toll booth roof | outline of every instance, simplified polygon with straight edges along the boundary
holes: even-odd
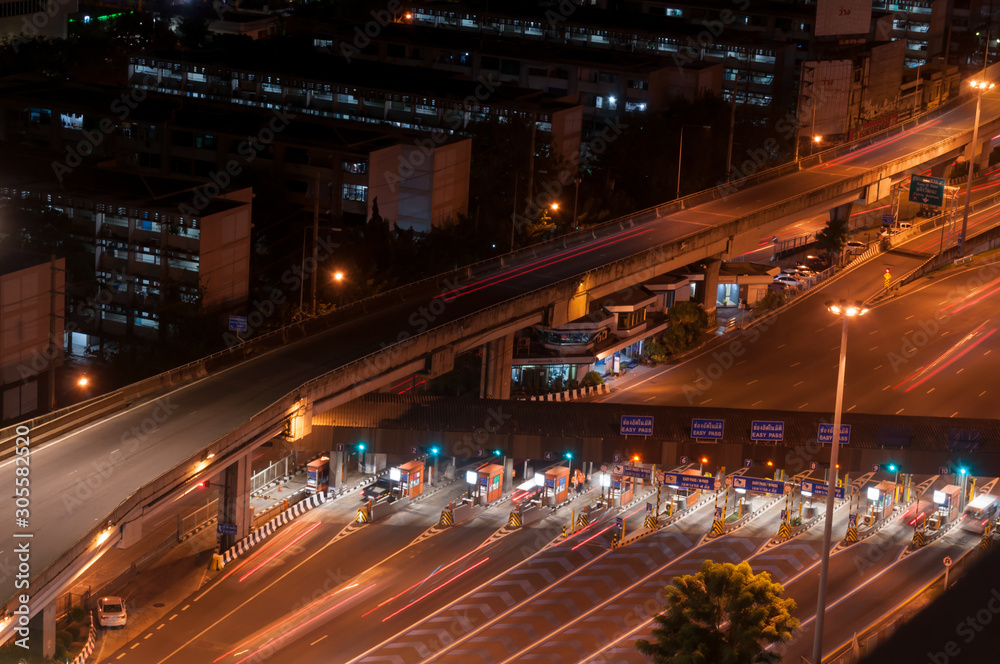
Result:
[[[481,467],[477,470],[481,474],[496,475],[504,473],[504,467],[498,464],[487,464]]]
[[[414,460],[403,464],[398,468],[402,471],[406,471],[419,470],[423,468],[424,462],[420,460]]]
[[[884,492],[890,492],[895,486],[893,482],[889,481],[882,481],[876,487],[879,491]]]
[[[947,485],[941,489],[942,493],[949,495],[957,495],[961,491],[961,487],[957,485]]]
[[[569,468],[564,466],[558,466],[560,467],[553,468],[546,471],[545,474],[546,478],[553,477],[563,477],[569,475]]]

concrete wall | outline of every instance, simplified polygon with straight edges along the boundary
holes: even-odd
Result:
[[[199,282],[203,292],[202,307],[208,311],[246,302],[249,291],[250,234],[252,207],[249,202],[244,205],[230,210],[202,217],[200,235]]]

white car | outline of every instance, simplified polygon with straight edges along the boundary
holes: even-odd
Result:
[[[856,254],[863,253],[867,247],[865,243],[857,241],[848,241],[845,245],[845,252],[852,254]]]
[[[124,602],[121,597],[113,596],[109,596],[98,599],[97,614],[98,622],[101,627],[125,627],[127,620],[127,614]]]
[[[805,281],[788,274],[780,274],[774,278],[774,282],[784,284],[790,287],[800,287],[804,285]]]

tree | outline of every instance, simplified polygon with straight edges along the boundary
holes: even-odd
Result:
[[[668,352],[675,355],[685,351],[694,346],[700,338],[702,331],[708,326],[708,315],[696,302],[684,301],[676,304],[668,310],[671,326],[662,336],[662,340]]]
[[[747,561],[736,565],[705,560],[697,574],[677,577],[665,588],[666,610],[655,618],[658,625],[653,631],[655,641],[637,640],[636,648],[657,664],[749,664],[753,662],[778,662],[780,657],[766,652],[764,645],[788,641],[801,624],[791,613],[796,607],[794,600],[781,598],[785,588],[781,584],[772,582],[767,571],[754,575]]]
[[[826,252],[828,257],[833,254],[839,254],[847,240],[847,230],[848,218],[842,219],[830,219],[825,227],[817,233],[816,238],[817,247],[821,250]]]

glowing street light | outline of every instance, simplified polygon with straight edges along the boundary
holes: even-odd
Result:
[[[841,433],[842,406],[846,367],[846,356],[848,321],[852,318],[866,314],[868,310],[861,302],[848,303],[845,299],[838,302],[828,301],[825,306],[832,313],[842,317],[842,329],[837,386],[831,446],[829,488],[827,495],[823,545],[821,557],[821,565],[812,660],[819,663],[822,659],[822,638],[826,604],[826,591],[832,533],[832,524],[838,472],[838,455]]]
[[[969,163],[967,178],[967,188],[963,214],[962,229],[958,243],[958,252],[959,258],[963,257],[967,230],[970,205],[972,182],[978,138],[981,109],[981,101],[984,90],[991,90],[995,84],[984,80],[974,80],[969,83],[976,91],[977,99],[972,141],[970,147]]]

